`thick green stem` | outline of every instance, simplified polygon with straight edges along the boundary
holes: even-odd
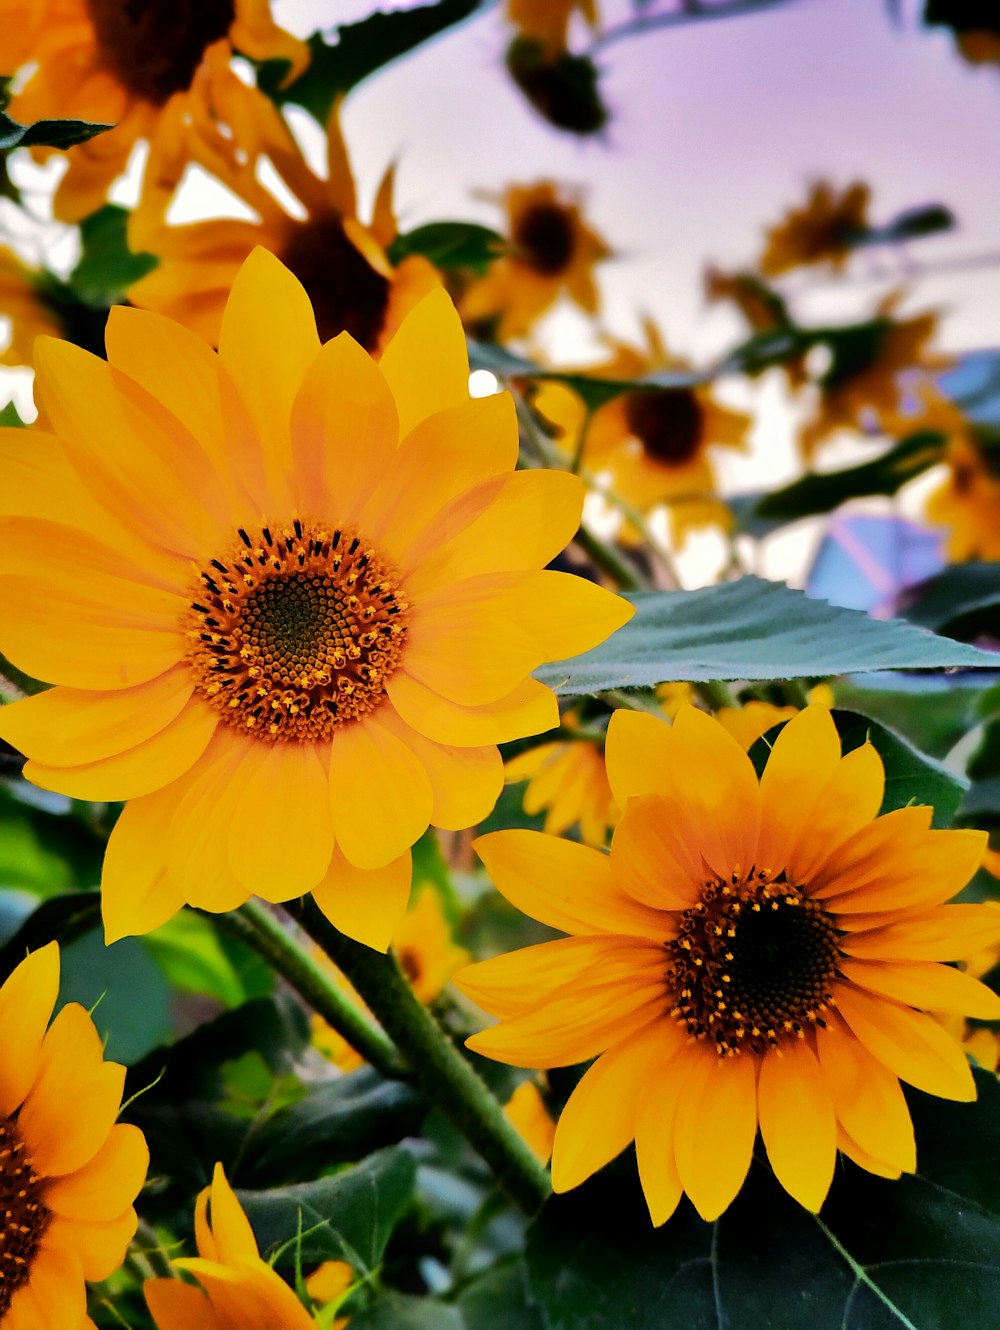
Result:
[[[603,541],[581,526],[573,540],[600,570],[613,580],[620,591],[631,591],[643,589],[646,584],[634,565],[607,542]]]
[[[369,1063],[387,1077],[399,1078],[403,1070],[400,1059],[392,1042],[356,1009],[320,965],[302,950],[277,918],[258,902],[251,900],[229,915],[213,916],[216,923],[243,941],[269,962],[294,990]]]
[[[343,972],[405,1056],[410,1079],[439,1111],[443,1112],[487,1162],[510,1197],[529,1214],[536,1212],[551,1191],[548,1176],[517,1131],[511,1126],[494,1096],[414,995],[394,957],[373,950],[348,939],[331,926],[309,897],[283,906]]]

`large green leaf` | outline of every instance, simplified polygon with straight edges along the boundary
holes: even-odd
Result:
[[[336,97],[346,93],[374,72],[484,8],[483,0],[438,0],[436,3],[384,12],[377,11],[358,22],[337,27],[335,44],[328,44],[319,33],[310,38],[310,62],[303,74],[287,86],[281,86],[288,68],[287,61],[267,61],[258,68],[258,85],[278,104],[291,102],[302,106],[324,123]]]
[[[694,591],[635,592],[626,597],[637,606],[634,618],[602,645],[569,661],[546,664],[535,676],[561,694],[586,694],[609,689],[651,686],[664,681],[755,680],[829,676],[893,669],[998,668],[1000,657],[935,635],[898,620],[876,621],[859,612],[837,607],[780,584],[748,576],[736,581]]]
[[[549,1200],[529,1235],[528,1265],[532,1291],[540,1306],[545,1330],[844,1330],[950,1330],[994,1326],[1000,1298],[1000,1172],[994,1167],[1000,1151],[1000,1087],[995,1077],[977,1071],[978,1103],[962,1105],[910,1093],[920,1161],[918,1175],[893,1182],[873,1177],[846,1161],[839,1167],[830,1195],[818,1219],[801,1208],[779,1187],[764,1162],[756,1162],[737,1200],[715,1224],[702,1223],[687,1202],[661,1230],[652,1229],[631,1164],[610,1170],[576,1192]]]
[[[949,566],[914,592],[905,612],[909,620],[935,631],[957,632],[965,626],[973,627],[985,615],[990,615],[995,623],[1000,606],[1000,563],[964,563]]]
[[[944,758],[963,736],[981,721],[980,701],[986,695],[988,679],[983,676],[969,676],[961,685],[949,676],[903,674],[897,673],[837,681],[836,690],[837,704],[871,717],[888,726],[923,752],[935,758]]]
[[[298,1257],[306,1270],[326,1260],[347,1260],[360,1274],[374,1269],[380,1262],[394,1228],[412,1202],[416,1176],[416,1162],[412,1154],[400,1145],[374,1153],[356,1166],[316,1181],[268,1191],[240,1192],[239,1197],[253,1227],[262,1252],[271,1257],[278,1253],[278,1267],[295,1269]]]
[[[88,140],[113,127],[111,124],[89,122],[67,119],[40,120],[30,125],[20,124],[0,111],[0,151],[6,151],[18,147],[43,146],[65,149]]]
[[[69,278],[69,284],[80,299],[92,306],[105,306],[120,299],[131,285],[157,266],[157,257],[148,253],[136,253],[130,250],[127,239],[128,210],[114,204],[107,204],[81,222],[81,258]]]

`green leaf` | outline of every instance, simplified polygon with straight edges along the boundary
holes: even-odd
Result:
[[[262,1253],[270,1258],[279,1252],[278,1268],[294,1268],[298,1257],[305,1269],[329,1260],[347,1260],[361,1274],[378,1267],[394,1228],[412,1203],[416,1177],[416,1161],[410,1152],[399,1145],[375,1153],[357,1165],[332,1176],[278,1190],[237,1193],[256,1234]]]
[[[445,221],[422,225],[407,233],[398,235],[389,248],[388,257],[395,266],[410,255],[421,255],[440,269],[465,269],[480,276],[498,255],[504,244],[503,238],[494,230],[476,223],[460,221]]]
[[[139,939],[129,937],[106,947],[100,931],[93,929],[84,936],[61,948],[61,973],[60,1004],[74,1000],[93,1012],[94,1021],[110,1059],[129,1065],[138,1061],[169,1037],[171,1030],[170,994],[164,976]]]
[[[748,576],[735,581],[694,591],[635,592],[625,597],[636,605],[636,616],[605,643],[569,661],[547,664],[536,671],[536,677],[562,695],[585,694],[611,689],[651,686],[664,681],[753,680],[832,676],[893,669],[998,668],[1000,657],[935,635],[898,620],[876,621],[859,612],[836,607],[781,584]]]
[[[29,951],[37,950],[55,940],[65,946],[95,929],[100,924],[100,895],[96,892],[80,892],[55,896],[43,902],[29,916],[14,935],[0,950],[0,982],[4,981]]]
[[[409,1296],[388,1288],[371,1307],[349,1317],[350,1330],[466,1330],[458,1309],[433,1298]],[[494,1321],[492,1330],[507,1330],[507,1323]],[[510,1326],[510,1330],[521,1330],[516,1324]]]
[[[18,123],[0,111],[0,151],[7,151],[16,147],[45,146],[61,149],[65,149],[86,141],[112,128],[111,124],[89,122],[67,119],[43,120],[27,126]]]
[[[854,247],[899,243],[952,229],[956,223],[955,215],[943,204],[926,204],[904,210],[889,222],[880,227],[869,228],[860,232],[853,240]]]
[[[304,107],[319,121],[325,123],[336,97],[349,91],[373,73],[451,27],[471,17],[482,7],[482,0],[437,0],[437,3],[388,12],[376,11],[359,22],[342,25],[335,30],[336,42],[329,45],[318,32],[309,40],[310,62],[304,73],[286,87],[281,86],[288,69],[287,61],[266,61],[258,67],[258,83],[262,90],[278,104],[291,102]]]
[[[598,68],[589,56],[563,51],[553,57],[540,42],[518,36],[509,45],[505,58],[506,67],[511,77],[537,112],[550,124],[559,129],[582,136],[597,134],[607,125],[609,114],[600,94]]]
[[[129,249],[127,238],[128,210],[109,203],[83,220],[81,227],[82,256],[68,280],[75,294],[85,303],[94,306],[106,306],[119,300],[132,284],[156,267],[157,257],[148,253],[135,253]]]
[[[26,422],[21,418],[14,401],[9,401],[0,411],[0,427],[7,427],[26,428]]]
[[[465,1286],[457,1298],[457,1305],[461,1313],[464,1330],[494,1330],[499,1325],[505,1330],[545,1330],[541,1315],[530,1298],[524,1260],[520,1256],[499,1262]]]
[[[818,1219],[790,1199],[762,1162],[756,1162],[735,1203],[712,1225],[699,1220],[686,1200],[662,1229],[653,1230],[629,1158],[624,1169],[610,1169],[580,1189],[547,1202],[529,1235],[527,1259],[532,1292],[540,1306],[545,1330],[755,1330],[945,1330],[993,1325],[1000,1292],[1000,1095],[997,1078],[977,1071],[978,1103],[957,1104],[909,1092],[920,1161],[918,1175],[893,1181],[876,1178],[844,1160]]]
[[[155,959],[170,984],[176,989],[213,998],[228,1007],[236,1007],[257,994],[248,990],[241,973],[245,966],[238,966],[232,952],[243,962],[250,962],[256,955],[243,944],[224,938],[208,920],[188,909],[183,909],[169,921],[140,940]],[[234,943],[228,950],[226,942]]]
[[[897,674],[878,679],[868,676],[871,682],[850,679],[836,684],[836,697],[838,705],[871,717],[888,726],[923,752],[937,758],[944,758],[960,739],[978,723],[980,702],[986,695],[982,686],[970,681],[966,687],[947,676]]]
[[[966,635],[967,630],[974,631],[977,623],[990,614],[995,615],[1000,604],[1000,563],[968,563],[950,565],[914,592],[904,611],[908,620],[935,631]]]

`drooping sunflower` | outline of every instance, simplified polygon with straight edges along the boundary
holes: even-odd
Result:
[[[833,720],[824,707],[810,706],[781,730],[760,782],[741,747],[710,716],[685,707],[670,728],[648,715],[619,711],[612,717],[607,744],[608,779],[624,810],[608,854],[525,830],[481,837],[477,847],[495,883],[512,904],[570,937],[488,960],[459,973],[456,983],[501,1022],[468,1040],[483,1055],[524,1067],[551,1067],[598,1059],[584,1075],[559,1119],[553,1153],[553,1185],[560,1192],[576,1186],[635,1140],[641,1180],[654,1224],[667,1220],[685,1191],[704,1219],[715,1219],[733,1199],[745,1179],[758,1129],[778,1181],[806,1208],[819,1210],[832,1180],[838,1149],[868,1171],[891,1178],[916,1168],[914,1136],[899,1080],[948,1099],[971,1100],[976,1092],[965,1056],[930,1012],[955,1011],[991,1019],[1000,1014],[1000,998],[969,976],[944,964],[1000,937],[1000,908],[946,903],[974,874],[986,841],[981,832],[930,830],[931,808],[907,807],[879,816],[885,780],[881,760],[869,744],[843,756]]]
[[[867,212],[870,199],[870,188],[863,182],[855,181],[839,193],[828,181],[818,181],[811,185],[806,203],[802,207],[791,209],[781,221],[769,230],[759,266],[764,276],[775,277],[798,266],[829,262],[836,270],[843,267],[858,239],[868,228]]]
[[[495,321],[494,335],[501,342],[523,335],[564,293],[587,313],[596,313],[600,299],[594,278],[594,265],[611,253],[602,238],[584,221],[580,204],[549,180],[528,186],[511,186],[502,197],[508,221],[507,252],[493,262],[485,276],[471,283],[459,303],[465,323],[474,326]]]
[[[314,174],[279,111],[267,97],[244,84],[229,68],[225,51],[211,52],[191,91],[201,111],[193,117],[181,101],[164,110],[164,131],[152,145],[143,195],[129,222],[130,247],[158,255],[158,266],[129,289],[131,303],[172,317],[217,346],[226,301],[240,266],[258,244],[274,252],[304,285],[312,303],[321,342],[347,331],[373,355],[382,351],[410,309],[441,282],[433,266],[420,255],[410,256],[394,268],[385,252],[398,233],[392,203],[394,170],[387,171],[377,192],[371,223],[364,225],[358,217],[355,186],[335,104],[327,125],[327,178]],[[214,219],[175,225],[167,223],[167,210],[186,171],[194,163],[253,209],[256,220]],[[294,217],[264,182],[261,167],[267,161],[291,198],[298,202],[300,215]]]
[[[211,1186],[199,1194],[194,1215],[198,1256],[175,1260],[176,1266],[194,1276],[199,1287],[174,1279],[161,1278],[145,1281],[144,1294],[157,1330],[281,1330],[317,1330],[318,1322],[301,1303],[294,1292],[261,1257],[252,1228],[220,1165],[216,1165]]]
[[[67,343],[42,338],[36,345],[36,390],[55,434],[10,429],[0,434],[5,478],[0,537],[0,649],[19,669],[60,686],[0,709],[0,734],[28,756],[27,779],[74,797],[129,801],[108,842],[102,884],[106,937],[155,929],[186,902],[223,912],[256,893],[276,902],[311,892],[341,932],[384,950],[404,909],[410,887],[410,847],[431,822],[451,830],[473,825],[491,810],[504,780],[497,743],[556,725],[556,697],[529,676],[542,662],[586,650],[631,617],[630,605],[584,579],[543,569],[577,530],[583,495],[578,479],[553,472],[514,472],[519,442],[513,404],[506,394],[470,401],[466,347],[459,318],[443,290],[430,294],[406,319],[378,365],[346,333],[321,348],[309,300],[298,281],[267,251],[256,250],[241,270],[226,308],[218,354],[194,334],[158,315],[117,306],[107,322],[108,363]]]
[[[142,139],[156,139],[164,112],[182,100],[189,115],[197,109],[186,97],[208,51],[216,46],[225,62],[234,48],[255,60],[282,59],[290,62],[289,78],[302,71],[308,61],[308,46],[272,22],[269,0],[144,0],[141,5],[128,0],[6,0],[0,48],[0,72],[13,75],[26,60],[38,65],[6,110],[23,123],[52,118],[73,118],[109,124],[115,127],[70,150],[67,170],[57,189],[53,205],[57,217],[76,222],[103,204],[110,184],[122,173],[135,143]]]
[[[49,1025],[59,988],[59,950],[54,942],[24,959],[0,988],[0,1027],[5,1031],[0,1052],[0,1322],[5,1330],[94,1330],[86,1312],[85,1281],[103,1281],[120,1266],[138,1224],[133,1204],[147,1173],[148,1155],[144,1137],[136,1127],[117,1123],[126,1068],[104,1059],[102,1042],[88,1013],[77,1003],[66,1004]]]

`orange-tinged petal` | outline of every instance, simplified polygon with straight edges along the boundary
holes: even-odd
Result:
[[[893,909],[921,911],[947,900],[958,892],[971,878],[980,864],[987,842],[987,833],[970,830],[943,830],[926,833],[911,847],[902,847],[895,856],[887,851],[884,864],[865,877],[860,874],[844,874],[838,884],[841,891],[828,895],[824,902],[826,908],[840,914],[862,914]]]
[[[558,992],[582,992],[589,987],[645,985],[664,972],[664,952],[659,944],[631,937],[604,934],[597,936],[558,939],[497,956],[463,968],[452,979],[465,995],[491,1013],[503,1017],[521,1014],[546,1003]]]
[[[57,943],[51,943],[25,957],[12,972],[0,989],[0,1028],[5,1032],[0,1048],[0,1117],[9,1118],[24,1100],[40,1069],[42,1057],[42,1040],[52,1014],[59,988],[60,958]]]
[[[496,747],[464,748],[442,745],[426,738],[411,728],[391,708],[383,707],[379,714],[380,723],[399,738],[417,756],[430,781],[433,797],[430,820],[435,826],[450,830],[461,830],[482,821],[492,811],[503,788],[504,776],[502,757]]]
[[[210,1195],[211,1223],[216,1252],[216,1259],[223,1263],[232,1265],[259,1257],[258,1246],[249,1222],[226,1178],[221,1164],[217,1163],[214,1169]]]
[[[852,1032],[873,1055],[901,1079],[930,1094],[961,1101],[972,1101],[976,1095],[975,1086],[967,1060],[958,1043],[930,1016],[885,999],[873,997],[845,984],[838,986],[835,996],[840,1013]]]
[[[683,1187],[703,1219],[713,1221],[726,1209],[743,1184],[750,1165],[757,1124],[754,1062],[746,1056],[721,1059],[710,1045],[702,1045],[702,1055],[708,1070],[680,1096],[674,1130],[676,1164]]]
[[[1000,937],[1000,907],[995,902],[982,905],[949,905],[939,906],[918,914],[907,915],[897,922],[886,923],[866,931],[851,932],[841,940],[840,947],[850,955],[875,959],[952,960],[969,955],[996,942]],[[851,916],[850,923],[861,922],[858,916]]]
[[[226,1330],[204,1292],[197,1288],[176,1279],[153,1279],[144,1281],[143,1291],[150,1313],[158,1330],[191,1330],[195,1326],[200,1330]]]
[[[648,714],[619,708],[612,715],[608,727],[606,745],[606,763],[609,782],[617,803],[624,809],[628,799],[637,795],[657,794],[662,796],[671,787],[673,743],[671,728],[666,722]]]
[[[80,1260],[76,1253],[52,1242],[50,1235],[45,1235],[31,1262],[30,1287],[44,1318],[45,1326],[79,1327],[86,1314],[86,1295],[83,1272]]]
[[[660,941],[673,932],[668,916],[635,900],[618,886],[612,872],[610,857],[596,849],[532,831],[521,829],[491,833],[476,840],[474,846],[496,886],[516,908],[550,926],[572,934],[619,933]]]
[[[635,608],[630,602],[584,578],[571,574],[548,570],[524,574],[503,597],[497,608],[528,633],[541,652],[541,659],[547,661],[573,657],[602,642],[634,616]]]
[[[45,1189],[45,1204],[51,1211],[68,1218],[100,1223],[115,1220],[133,1203],[145,1179],[149,1161],[149,1151],[143,1134],[137,1127],[126,1124],[117,1124],[112,1127],[107,1139],[90,1161],[78,1170],[49,1182]]]
[[[899,1168],[877,1158],[863,1149],[850,1135],[843,1126],[838,1125],[838,1150],[860,1167],[877,1176],[892,1180],[898,1180],[904,1171],[913,1171]]]
[[[340,727],[334,737],[331,753],[329,786],[335,838],[346,858],[358,868],[379,868],[399,858],[428,827],[433,804],[431,781],[417,756],[373,714],[354,724]]]
[[[23,775],[34,784],[77,798],[91,800],[126,800],[146,795],[169,784],[191,769],[206,749],[217,727],[218,715],[200,698],[191,698],[177,718],[149,738],[129,749],[84,765],[57,768],[31,759],[24,767]]]
[[[298,510],[307,512],[317,507],[338,524],[353,525],[365,501],[394,467],[398,433],[397,410],[387,383],[369,355],[345,332],[324,345],[309,367],[292,405],[291,429]]]
[[[81,1264],[84,1278],[94,1281],[104,1280],[122,1265],[130,1243],[136,1234],[138,1221],[135,1209],[130,1207],[112,1221],[88,1223],[77,1219],[67,1220],[57,1215],[53,1218],[48,1235],[52,1242],[75,1252]]]
[[[836,1121],[831,1093],[814,1052],[805,1040],[793,1040],[768,1051],[760,1066],[757,1099],[761,1134],[775,1175],[787,1192],[808,1210],[819,1212],[833,1179],[836,1156]]]
[[[327,776],[313,745],[291,742],[263,744],[264,756],[249,772],[240,772],[241,797],[233,809],[228,829],[229,862],[237,880],[251,892],[281,892],[285,900],[308,892],[324,877],[333,851],[333,829],[330,814]]]
[[[984,1020],[1000,1020],[1000,997],[977,979],[957,969],[933,962],[895,960],[887,964],[879,960],[845,959],[839,963],[839,972],[852,982],[869,991],[924,1010],[957,1013]]]
[[[635,1145],[640,1180],[652,1223],[658,1227],[672,1216],[684,1191],[676,1165],[675,1124],[679,1103],[688,1090],[692,1075],[702,1066],[703,1050],[693,1043],[683,1043],[671,1053],[668,1042],[663,1062],[650,1076],[646,1093],[640,1101],[635,1126]]]
[[[384,350],[380,364],[393,392],[399,414],[401,436],[405,435],[417,424],[430,415],[467,400],[469,369],[464,330],[450,297],[441,288],[425,296],[410,312]]]
[[[107,1139],[120,1107],[125,1068],[115,1063],[104,1061],[103,1046],[88,1012],[74,1002],[63,1007],[53,1021],[43,1041],[41,1067],[19,1113],[18,1127],[39,1174],[55,1177],[80,1169],[92,1159]]]
[[[126,936],[150,932],[172,917],[185,903],[184,887],[169,878],[163,860],[151,851],[151,847],[167,846],[170,822],[187,778],[181,778],[179,791],[171,787],[128,803],[113,828],[105,854],[102,872],[101,901],[106,945]]]
[[[531,678],[525,679],[507,695],[493,702],[471,707],[448,700],[405,672],[405,665],[387,680],[387,693],[397,711],[413,729],[436,741],[459,746],[476,746],[506,742],[552,729],[559,724],[558,704],[552,690]]]
[[[76,593],[91,599],[113,598],[145,619],[174,625],[187,608],[186,586],[191,574],[182,560],[165,557],[153,562],[131,556],[131,552],[115,546],[98,534],[43,517],[0,516],[0,570],[5,574],[37,577],[57,584],[70,583]]]
[[[411,855],[409,850],[385,866],[374,869],[358,869],[346,859],[338,846],[335,850],[325,877],[313,890],[314,899],[324,914],[339,931],[352,939],[381,952],[387,951],[394,931],[405,912],[411,885]]]
[[[664,1045],[669,1046],[669,1037],[664,1038],[663,1023],[655,1020],[630,1038],[614,1045],[593,1063],[573,1091],[560,1116],[555,1133],[552,1158],[552,1185],[555,1192],[565,1192],[578,1185],[619,1154],[634,1138],[638,1106],[647,1089],[650,1067],[664,1056]]]
[[[760,782],[762,817],[757,863],[760,868],[779,872],[784,866],[788,851],[800,839],[812,816],[814,806],[823,788],[835,773],[841,752],[840,740],[828,709],[818,706],[809,706],[786,724],[776,740]]]
[[[188,666],[180,664],[155,679],[133,689],[99,692],[57,687],[0,708],[0,736],[35,761],[55,765],[82,764],[97,761],[129,749],[156,734],[177,717],[193,693],[193,681]]]
[[[702,884],[678,859],[688,859],[685,846],[678,847],[676,829],[671,817],[672,809],[667,800],[657,795],[642,795],[629,799],[624,814],[613,834],[611,861],[615,879],[620,887],[639,902],[658,910],[683,910],[694,904]]]
[[[854,1036],[841,1020],[828,1016],[827,1027],[816,1031],[816,1045],[819,1062],[829,1090],[838,1122],[865,1151],[886,1161],[903,1171],[914,1171],[916,1166],[916,1150],[912,1123],[898,1077],[874,1057]]]
[[[811,817],[803,829],[799,840],[789,851],[784,866],[794,881],[807,881],[830,857],[833,849],[876,818],[882,803],[884,792],[884,768],[880,756],[871,744],[867,743],[842,758],[833,775],[816,800]]]
[[[5,1316],[4,1330],[50,1330],[49,1324],[35,1298],[30,1283],[23,1285],[14,1293],[10,1308]]]
[[[910,852],[918,853],[926,841],[934,809],[924,806],[909,806],[889,812],[863,827],[836,849],[810,880],[808,888],[810,894],[822,900],[861,888],[887,874]]]

